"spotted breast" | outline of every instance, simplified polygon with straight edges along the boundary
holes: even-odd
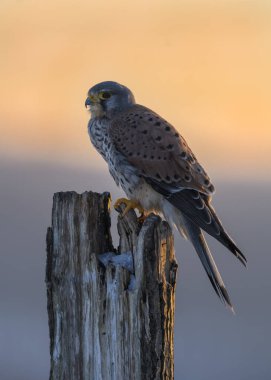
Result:
[[[128,163],[127,159],[120,153],[116,150],[115,146],[112,142],[108,132],[110,127],[110,121],[105,118],[94,118],[90,120],[88,126],[88,132],[92,143],[96,149],[106,161],[108,165],[109,171],[117,185],[122,187],[122,188],[127,195],[131,197],[141,181],[135,167]]]

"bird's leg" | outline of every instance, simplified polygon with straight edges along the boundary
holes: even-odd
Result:
[[[138,219],[139,221],[143,222],[145,218],[144,211],[143,207],[138,202],[134,200],[130,200],[125,198],[118,198],[114,204],[114,208],[117,209],[122,203],[125,204],[125,208],[123,212],[122,211],[122,216],[125,216],[128,212],[129,210],[133,209],[137,209],[140,213],[141,214]]]

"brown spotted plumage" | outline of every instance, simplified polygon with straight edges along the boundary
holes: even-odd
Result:
[[[174,127],[150,109],[135,103],[134,96],[128,88],[115,82],[103,82],[96,85],[89,90],[85,105],[90,107],[91,117],[88,127],[90,138],[94,146],[106,161],[110,172],[117,185],[121,186],[130,200],[127,204],[127,210],[134,205],[139,209],[143,208],[148,212],[153,211],[164,215],[167,221],[192,242],[214,289],[222,301],[232,309],[232,305],[224,284],[210,252],[202,232],[205,231],[224,245],[245,265],[247,260],[224,229],[211,204],[211,198],[214,191],[214,187],[205,171],[199,163],[184,139]]]
[[[206,194],[210,194],[214,192],[214,187],[211,183],[207,174],[199,163],[184,139],[171,124],[149,109],[140,105],[134,105],[133,107],[122,112],[117,115],[112,122],[109,133],[113,143],[119,152],[123,154],[131,165],[136,166],[142,176],[161,182],[164,182],[180,188],[187,188],[197,190]]]

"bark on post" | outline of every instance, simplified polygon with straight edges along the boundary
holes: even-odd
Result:
[[[47,288],[51,363],[50,380],[148,380],[173,379],[173,338],[176,270],[177,266],[175,259],[172,234],[168,225],[157,216],[151,215],[147,218],[142,226],[138,224],[135,213],[131,211],[124,217],[118,216],[118,229],[120,236],[120,243],[117,251],[113,249],[110,231],[110,195],[106,193],[100,194],[89,192],[78,194],[74,192],[67,192],[54,194],[52,218],[52,226],[47,229],[47,263],[46,278]]]

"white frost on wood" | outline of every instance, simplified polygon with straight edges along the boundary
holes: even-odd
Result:
[[[98,259],[102,262],[104,266],[109,266],[107,265],[112,264],[116,266],[120,266],[126,269],[133,274],[134,270],[133,259],[132,253],[130,250],[129,252],[125,252],[121,254],[117,254],[113,252],[109,252],[102,254],[98,255]]]

